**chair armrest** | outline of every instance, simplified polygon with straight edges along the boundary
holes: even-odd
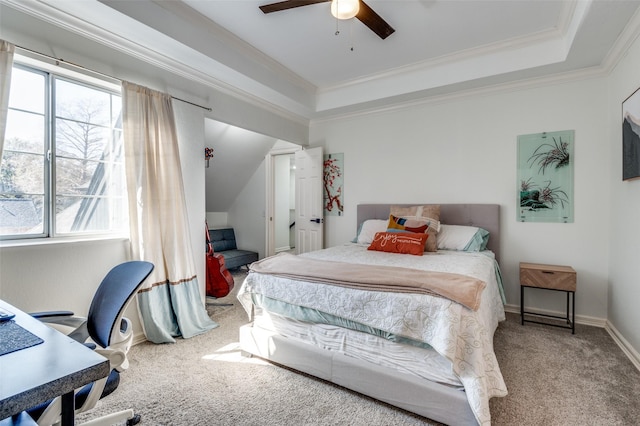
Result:
[[[69,311],[46,311],[42,312],[35,312],[29,313],[29,315],[35,318],[40,319],[50,317],[64,317],[73,316],[74,314],[73,312]]]
[[[53,324],[67,327],[72,330],[67,335],[71,338],[83,344],[89,337],[88,331],[86,325],[87,319],[83,317],[74,316],[73,312],[69,311],[46,311],[44,312],[40,312],[30,313],[31,316],[47,324]]]
[[[45,323],[53,324],[57,324],[69,327],[76,328],[80,326],[85,322],[86,322],[86,318],[82,317],[74,316],[74,313],[70,311],[51,311],[49,312],[40,312],[30,313],[31,316]]]

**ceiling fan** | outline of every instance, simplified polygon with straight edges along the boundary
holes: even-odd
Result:
[[[347,19],[355,17],[374,32],[383,40],[396,31],[391,26],[362,0],[349,1],[347,0],[287,0],[260,6],[259,8],[266,14],[303,6],[306,6],[318,3],[332,2],[332,14],[339,19]],[[354,6],[349,14],[342,16],[342,11],[337,9],[342,7],[341,3],[347,6]]]

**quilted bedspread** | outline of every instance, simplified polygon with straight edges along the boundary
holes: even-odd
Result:
[[[461,274],[484,281],[488,284],[482,293],[481,307],[475,312],[447,299],[433,295],[421,294],[381,292],[348,288],[250,272],[238,293],[238,298],[247,312],[251,314],[252,294],[259,294],[294,305],[313,309],[353,321],[397,335],[426,343],[451,362],[453,370],[464,386],[467,398],[479,424],[486,425],[491,423],[488,399],[507,395],[507,390],[493,350],[493,334],[499,322],[505,318],[500,286],[493,257],[483,253],[449,252],[426,253],[422,256],[402,255],[367,250],[364,245],[348,244],[301,255],[315,259],[388,266]]]

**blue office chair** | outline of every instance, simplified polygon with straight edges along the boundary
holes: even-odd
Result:
[[[130,320],[123,317],[125,309],[135,296],[139,288],[155,267],[152,263],[141,261],[131,261],[115,266],[103,279],[94,296],[88,312],[87,318],[77,317],[71,311],[40,312],[30,314],[34,317],[49,324],[72,328],[68,336],[79,342],[83,343],[110,360],[111,372],[108,377],[90,384],[77,391],[75,397],[75,413],[85,412],[94,407],[98,400],[112,393],[118,387],[121,372],[128,368],[129,364],[126,355],[132,345],[133,333]],[[41,426],[53,425],[59,421],[61,413],[61,398],[57,398],[28,410],[28,414]],[[127,425],[136,425],[140,420],[140,416],[135,414],[129,409],[86,423],[92,425],[117,423],[126,421]]]

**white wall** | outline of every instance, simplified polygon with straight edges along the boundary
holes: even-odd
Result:
[[[266,173],[265,162],[263,161],[253,175],[249,182],[238,196],[234,202],[228,213],[229,225],[234,228],[236,237],[237,248],[258,252],[261,259],[265,256],[266,238],[266,229],[265,212],[266,200],[265,196],[266,192],[265,173]]]
[[[218,228],[222,228],[228,226],[228,212],[207,212],[206,215],[207,222],[210,229]]]
[[[99,284],[106,274],[113,266],[130,259],[129,241],[125,239],[77,242],[62,242],[36,245],[30,244],[21,246],[0,248],[0,298],[24,311],[31,312],[51,310],[70,310],[81,316],[86,316],[92,298]],[[136,309],[129,316],[133,321],[137,321]]]
[[[607,316],[608,278],[608,235],[609,210],[606,195],[609,190],[608,106],[605,79],[597,78],[582,81],[491,93],[480,93],[426,103],[408,108],[327,122],[311,125],[310,144],[324,146],[325,153],[343,152],[345,157],[345,215],[325,218],[326,246],[341,244],[354,237],[356,229],[356,205],[364,202],[433,203],[472,202],[501,204],[502,267],[508,304],[519,306],[518,262],[522,261],[569,265],[576,269],[579,279],[576,301],[577,314],[583,320],[603,323]],[[575,224],[517,223],[517,181],[516,157],[517,135],[575,129]],[[564,311],[565,298],[554,292],[538,291],[527,294],[527,305],[546,310]]]
[[[617,330],[631,347],[635,348],[635,356],[640,360],[640,311],[639,307],[640,297],[640,179],[629,181],[622,181],[622,132],[621,128],[622,118],[622,102],[640,86],[640,40],[636,40],[608,79],[610,95],[607,104],[611,127],[606,140],[610,156],[609,196],[603,199],[611,205],[610,238],[609,250],[610,262],[609,269],[608,316],[610,324]]]

